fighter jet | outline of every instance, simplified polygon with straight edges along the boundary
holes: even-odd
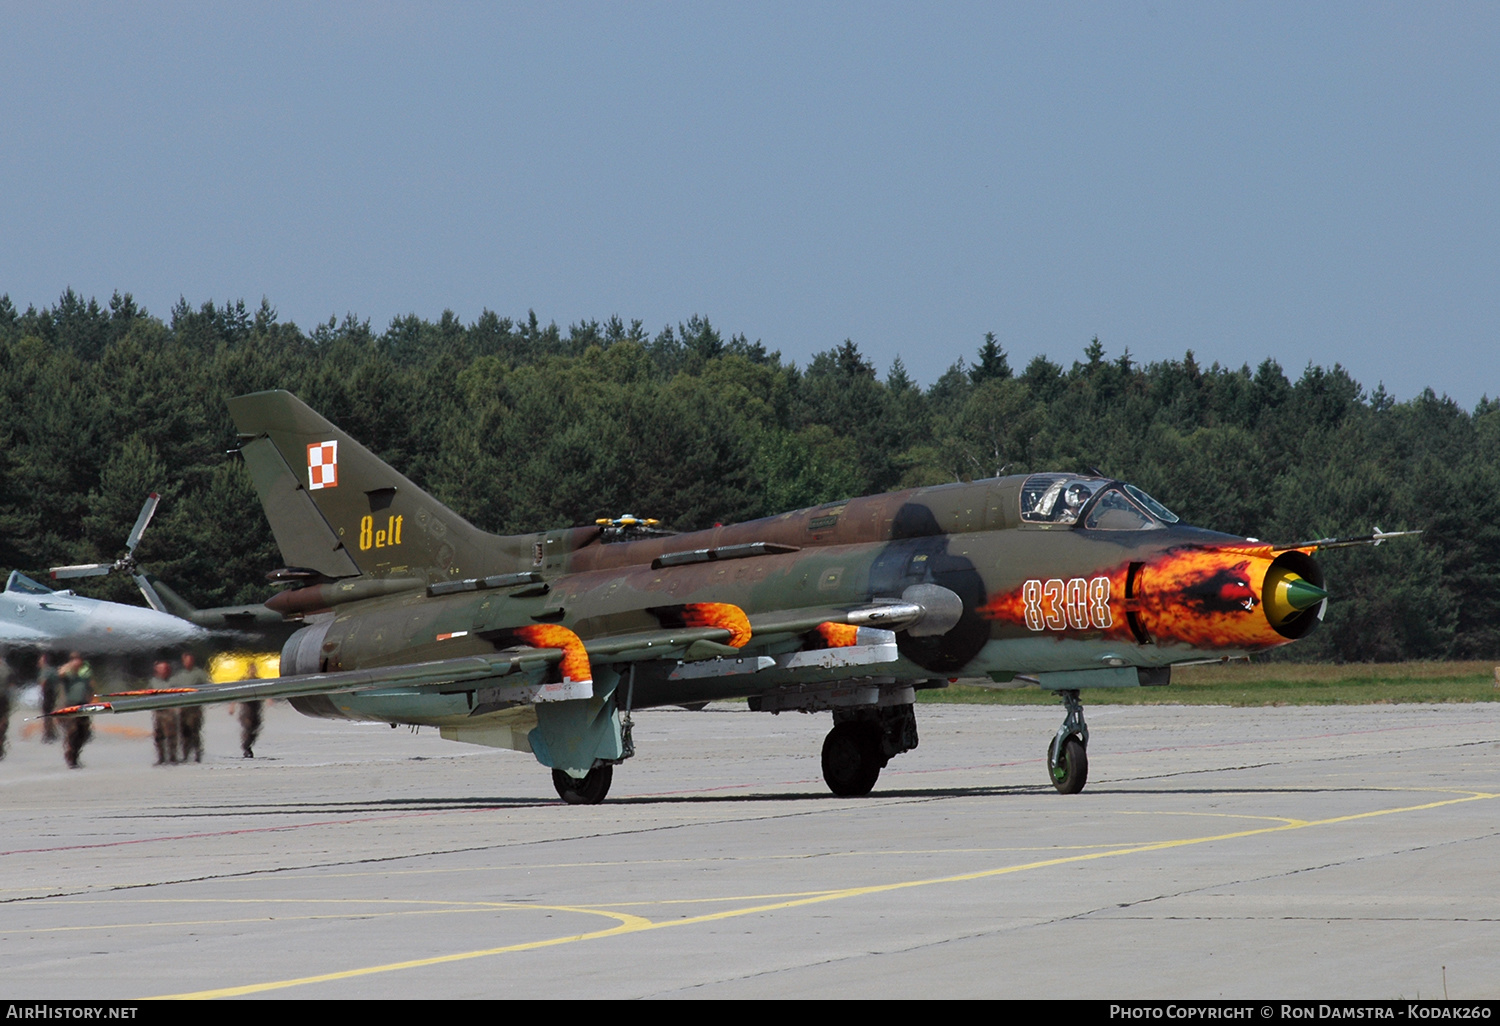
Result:
[[[116,572],[129,573],[151,609],[188,622],[213,634],[216,648],[238,652],[278,651],[299,624],[262,605],[243,605],[203,608],[195,607],[162,581],[139,565],[134,554],[160,502],[160,494],[153,492],[148,495],[126,542],[126,552],[113,562],[51,567],[50,576],[56,580],[101,576]],[[273,580],[283,580],[273,573]]]
[[[833,725],[822,747],[823,777],[837,796],[866,795],[892,757],[918,746],[914,693],[960,681],[990,685],[1035,684],[1059,694],[1067,713],[1046,750],[1049,779],[1060,793],[1077,793],[1086,783],[1088,734],[1079,689],[1168,685],[1173,666],[1250,655],[1302,638],[1322,619],[1328,596],[1314,550],[1396,536],[1272,544],[1187,526],[1140,487],[1096,473],[1035,473],[858,498],[692,533],[670,534],[635,518],[514,536],[489,535],[466,522],[289,393],[272,390],[230,400],[244,458],[295,587],[270,599],[271,609],[306,620],[281,651],[281,677],[192,691],[111,696],[59,713],[81,715],[280,696],[308,716],[437,726],[444,738],[529,752],[550,771],[558,794],[572,804],[603,801],[615,766],[632,757],[631,718],[642,709],[736,698],[765,713],[830,711]]]
[[[92,656],[126,655],[189,646],[205,639],[208,632],[180,618],[155,610],[78,596],[71,591],[54,591],[16,571],[11,572],[0,598],[0,647],[51,650],[76,650]]]

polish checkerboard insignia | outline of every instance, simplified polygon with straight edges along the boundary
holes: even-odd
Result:
[[[307,448],[308,458],[309,490],[337,487],[337,476],[337,440],[309,444]]]

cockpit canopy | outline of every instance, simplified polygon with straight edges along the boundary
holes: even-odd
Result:
[[[1023,482],[1020,494],[1021,516],[1023,523],[1080,526],[1086,529],[1127,531],[1160,529],[1178,521],[1178,517],[1137,486],[1101,477],[1066,474],[1033,474]]]
[[[11,571],[4,590],[10,592],[43,596],[55,594],[52,590],[40,584],[17,571]]]

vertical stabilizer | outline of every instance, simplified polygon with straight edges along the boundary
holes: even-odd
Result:
[[[149,605],[153,609],[191,621],[198,610],[152,574],[135,573],[133,579]]]
[[[330,577],[427,571],[457,576],[488,572],[496,539],[467,523],[290,393],[279,389],[229,399],[229,408],[243,442],[240,447],[287,565],[312,568]]]

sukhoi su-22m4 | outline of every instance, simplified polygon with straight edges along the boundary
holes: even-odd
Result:
[[[560,796],[578,804],[603,800],[615,766],[632,756],[631,716],[652,707],[745,698],[756,711],[831,712],[821,763],[835,795],[865,795],[891,758],[918,745],[914,692],[959,681],[992,685],[1024,681],[1059,693],[1067,713],[1048,748],[1049,777],[1060,792],[1077,793],[1087,781],[1087,734],[1079,689],[1168,685],[1173,665],[1249,655],[1305,636],[1320,620],[1328,598],[1314,549],[1388,537],[1271,544],[1187,526],[1137,486],[1093,474],[1036,473],[857,498],[697,532],[670,534],[633,517],[523,535],[496,536],[471,526],[292,395],[276,390],[231,399],[241,450],[287,567],[277,576],[297,582],[266,605],[305,624],[285,643],[280,677],[180,692],[110,696],[62,713],[74,716],[278,696],[310,716],[435,726],[447,739],[529,752],[551,772]]]

